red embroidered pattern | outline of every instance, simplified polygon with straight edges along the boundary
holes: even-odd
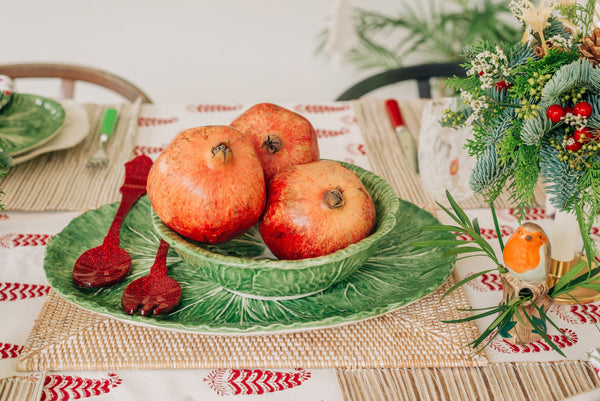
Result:
[[[15,344],[3,343],[0,342],[0,359],[4,359],[15,358],[21,353],[23,347]]]
[[[484,228],[480,228],[480,233],[484,239],[497,239],[498,237],[496,233],[495,229],[491,228],[490,229]],[[502,236],[505,237],[509,236],[515,231],[511,226],[500,226],[500,231]],[[466,234],[461,234],[463,235],[457,236],[457,240],[458,239],[465,241],[473,241],[472,237]]]
[[[541,340],[527,344],[512,344],[499,336],[497,336],[490,344],[491,347],[497,351],[504,353],[536,353],[550,351],[554,352],[554,350],[550,347],[546,341]],[[561,335],[549,335],[548,337],[561,349],[575,345],[578,341],[577,333],[569,329],[560,329],[565,334]]]
[[[466,283],[470,286],[470,287],[480,292],[500,291],[503,287],[500,278],[499,274],[495,272],[491,272],[489,273],[485,273],[478,277]]]
[[[343,117],[342,116],[341,121],[344,123],[348,125],[356,125],[359,123],[354,115],[348,115]]]
[[[186,110],[190,112],[197,112],[201,113],[210,112],[225,112],[238,110],[243,107],[240,105],[232,105],[210,104],[200,104],[196,105],[190,105],[186,106]]]
[[[51,235],[45,234],[23,234],[10,233],[0,236],[0,248],[10,248],[24,246],[45,246],[52,237]]]
[[[16,283],[0,282],[0,301],[12,301],[25,299],[39,297],[47,295],[51,287],[47,285]]]
[[[340,136],[344,135],[349,133],[351,131],[349,129],[344,127],[339,130],[330,130],[316,129],[316,134],[318,138],[328,138]]]
[[[223,396],[230,395],[244,395],[270,393],[298,386],[310,378],[311,373],[303,369],[297,369],[293,372],[277,372],[268,370],[250,369],[219,369],[211,371],[204,380],[216,393]]]
[[[116,374],[108,373],[109,379],[88,379],[76,376],[58,375],[50,375],[45,378],[43,391],[41,401],[65,401],[73,399],[77,399],[90,397],[108,393],[114,388],[121,384],[122,380]]]
[[[357,144],[355,143],[351,143],[346,146],[346,149],[350,154],[355,155],[361,155],[363,156],[367,154],[366,152],[365,145],[361,143]]]
[[[180,120],[176,117],[172,117],[168,119],[162,118],[140,117],[138,119],[138,126],[143,127],[159,126],[164,125],[171,124],[179,121]]]
[[[595,226],[591,227],[590,236],[595,237],[596,240],[600,240],[600,228]]]
[[[316,114],[323,113],[331,113],[349,110],[351,106],[347,104],[343,105],[307,105],[299,104],[294,107],[294,111],[301,113],[312,113]]]
[[[571,324],[595,324],[600,322],[600,306],[594,304],[578,305],[567,305],[553,304],[549,311],[557,315],[561,319]]]
[[[135,156],[145,155],[148,156],[152,154],[158,154],[162,153],[165,147],[164,145],[159,147],[155,147],[145,146],[136,145],[133,150]]]
[[[533,209],[528,209],[526,214],[523,220],[525,221],[528,220],[539,220],[547,218],[546,211],[545,209],[539,208],[531,208]],[[512,216],[515,216],[515,209],[511,208],[509,212]]]

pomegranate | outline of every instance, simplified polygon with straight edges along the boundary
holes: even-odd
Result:
[[[228,126],[208,126],[188,129],[178,134],[158,157],[151,168],[147,183],[147,190],[150,201],[158,217],[169,227],[181,235],[203,243],[214,244],[225,242],[241,234],[257,223],[264,209],[266,200],[266,190],[262,167],[251,142],[240,131]]]
[[[262,164],[266,181],[270,180],[276,173],[283,171],[294,165],[317,161],[320,157],[316,132],[311,123],[304,117],[297,113],[277,105],[269,103],[261,103],[253,106],[244,112],[232,122],[231,126],[239,130],[251,140]]]
[[[370,235],[375,225],[376,217],[375,204],[356,173],[336,161],[322,160],[294,166],[274,176],[268,184],[268,197],[265,212],[259,223],[259,229],[264,242],[274,255],[281,259],[297,259],[317,257],[331,253],[357,242]]]

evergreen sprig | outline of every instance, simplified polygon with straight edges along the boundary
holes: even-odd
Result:
[[[557,8],[563,15],[554,14],[549,18],[543,35],[530,35],[526,41],[515,41],[512,45],[481,41],[472,42],[465,47],[464,54],[468,78],[454,78],[450,84],[460,91],[465,105],[456,111],[449,110],[441,124],[447,126],[471,126],[474,137],[464,144],[470,155],[477,158],[470,182],[472,189],[492,201],[507,190],[520,218],[532,206],[537,182],[541,178],[546,186],[546,192],[552,205],[563,211],[583,210],[580,227],[584,236],[588,237],[592,218],[600,212],[600,91],[600,67],[580,54],[581,37],[572,26],[577,25],[585,31],[589,29],[594,2],[590,0],[586,5],[562,5]],[[591,115],[581,116],[573,108],[582,101],[588,103],[592,110]],[[560,107],[565,112],[562,117],[552,119],[546,114],[550,106]],[[595,247],[589,247],[592,259],[598,252]],[[593,134],[580,134],[584,128]],[[549,42],[539,43],[542,36]],[[490,78],[496,83],[490,89]],[[489,64],[481,66],[482,58]],[[517,8],[516,15],[522,17]]]
[[[456,283],[447,290],[443,297],[472,280],[492,271],[506,273],[507,269],[501,264],[492,246],[481,235],[481,230],[477,219],[470,220],[467,214],[454,199],[450,193],[446,190],[446,197],[452,209],[449,209],[438,203],[439,207],[453,220],[455,224],[440,224],[423,227],[423,231],[431,231],[446,232],[455,236],[467,236],[468,240],[453,239],[445,239],[416,241],[411,244],[416,247],[428,247],[453,246],[455,247],[445,252],[444,256],[451,256],[464,255],[459,260],[477,256],[482,256],[490,260],[493,267],[468,276]],[[496,319],[485,329],[481,332],[480,336],[469,344],[474,349],[479,347],[487,340],[481,349],[485,348],[498,334],[507,339],[511,337],[510,330],[515,326],[517,321],[525,324],[525,320],[531,325],[533,333],[537,333],[556,351],[565,358],[564,354],[547,334],[547,323],[561,332],[556,325],[548,316],[543,309],[532,301],[532,294],[523,291],[510,299],[505,299],[500,305],[487,308],[473,309],[458,309],[459,311],[480,312],[463,318],[441,321],[445,323],[461,323],[475,320],[497,314]],[[588,288],[600,286],[588,279],[579,277],[574,281],[575,273],[570,273],[568,277],[560,280],[552,289],[554,296],[560,295],[573,289],[576,284]],[[493,202],[489,203],[501,251],[504,246]],[[532,303],[541,317],[529,315],[524,308],[525,303]],[[600,266],[591,275],[600,273]]]
[[[6,175],[9,169],[12,164],[12,159],[1,147],[0,149],[0,179],[4,178]],[[1,199],[4,194],[4,193],[1,189],[0,192],[0,210],[4,209],[3,203],[2,205]]]

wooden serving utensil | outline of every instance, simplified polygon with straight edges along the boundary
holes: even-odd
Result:
[[[148,275],[137,279],[130,283],[126,288],[122,296],[122,309],[127,313],[131,315],[135,314],[139,307],[139,313],[143,316],[152,314],[156,315],[170,312],[178,306],[181,296],[181,288],[178,282],[167,276],[167,268],[166,261],[169,245],[163,240],[161,240],[155,260]]]
[[[128,253],[119,247],[119,237],[120,229],[126,215],[131,208],[146,192],[147,177],[153,160],[147,156],[143,155],[135,158],[125,164],[125,180],[120,190],[122,197],[121,202],[108,232],[101,246],[90,249],[82,254],[77,260],[73,269],[72,280],[78,286],[88,288],[106,287],[115,284],[124,278],[129,272],[131,265],[131,259]]]

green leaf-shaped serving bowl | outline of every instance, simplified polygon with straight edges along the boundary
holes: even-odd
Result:
[[[16,156],[42,145],[58,134],[62,128],[65,118],[65,111],[59,103],[47,98],[35,95],[14,93],[9,103],[0,111],[0,145],[10,156]]]
[[[399,201],[392,187],[384,180],[371,172],[354,165],[342,163],[357,174],[374,201],[377,219],[375,228],[371,235],[359,242],[325,256],[295,260],[282,260],[264,255],[265,248],[256,229],[251,232],[248,240],[258,245],[252,257],[240,257],[239,252],[228,243],[223,246],[207,246],[183,237],[165,225],[156,214],[152,212],[152,221],[157,232],[183,259],[203,277],[216,283],[233,293],[252,298],[274,300],[290,299],[308,296],[323,290],[343,280],[360,268],[373,253],[381,240],[395,228]]]

